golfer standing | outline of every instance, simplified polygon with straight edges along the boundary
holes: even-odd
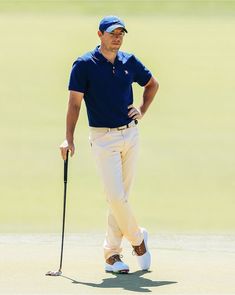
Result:
[[[129,272],[129,267],[121,259],[121,244],[123,236],[130,242],[137,257],[140,269],[145,270],[149,269],[151,261],[150,253],[147,246],[148,234],[146,230],[139,227],[130,206],[128,198],[135,170],[139,140],[137,122],[143,117],[151,103],[158,89],[158,84],[150,72],[134,55],[119,51],[122,44],[124,36],[127,32],[124,22],[117,16],[106,16],[100,21],[98,33],[100,40],[100,46],[78,58],[73,64],[69,84],[69,98],[66,129],[66,139],[60,147],[62,158],[66,160],[66,151],[71,150],[71,157],[75,152],[74,139],[74,131],[79,115],[82,100],[84,99],[86,105],[90,130],[90,143],[104,187],[109,209],[107,221],[107,230],[104,245],[105,271],[124,273]],[[138,109],[133,104],[132,82],[136,82],[144,88],[142,102]]]

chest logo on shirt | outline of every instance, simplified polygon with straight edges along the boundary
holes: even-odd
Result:
[[[124,71],[126,75],[128,75],[128,71],[126,70]]]

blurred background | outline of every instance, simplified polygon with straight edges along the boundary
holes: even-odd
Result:
[[[139,125],[141,137],[141,149],[136,177],[132,192],[131,203],[140,224],[157,233],[161,231],[204,232],[234,232],[235,228],[235,86],[235,1],[50,1],[0,1],[0,132],[1,136],[0,187],[0,232],[59,232],[61,228],[63,193],[63,162],[60,157],[59,147],[65,136],[65,120],[68,97],[67,85],[72,64],[77,57],[95,48],[99,43],[97,30],[100,19],[106,15],[118,15],[125,21],[128,31],[121,50],[133,53],[149,68],[160,83],[160,90],[149,111]],[[69,163],[67,222],[66,228],[68,232],[89,231],[103,231],[105,226],[106,202],[89,146],[86,112],[84,104],[76,131],[76,153]],[[137,106],[140,101],[143,89],[134,84],[135,101]]]

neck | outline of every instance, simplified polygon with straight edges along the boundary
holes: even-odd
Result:
[[[114,63],[115,59],[117,55],[118,51],[110,51],[105,48],[103,47],[105,46],[100,45],[100,49],[99,49],[103,56],[112,63]]]

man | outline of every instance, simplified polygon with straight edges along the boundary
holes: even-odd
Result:
[[[82,100],[84,99],[86,105],[90,129],[90,140],[91,148],[97,163],[98,170],[104,184],[106,197],[109,207],[106,236],[104,243],[105,271],[124,273],[129,272],[129,267],[120,259],[122,238],[126,237],[131,244],[141,269],[146,270],[150,268],[151,258],[147,245],[148,234],[146,230],[139,227],[128,202],[128,197],[134,174],[138,147],[138,135],[137,122],[144,116],[158,89],[158,84],[152,75],[134,55],[119,51],[122,44],[124,36],[127,32],[124,22],[117,16],[106,16],[100,21],[98,34],[101,44],[92,51],[85,54],[74,62],[69,83],[69,98],[66,128],[66,139],[60,147],[62,158],[66,160],[66,153],[69,149],[72,157],[75,150],[73,134],[79,115]],[[142,103],[138,109],[133,104],[133,98],[132,85],[134,81],[144,88]]]

